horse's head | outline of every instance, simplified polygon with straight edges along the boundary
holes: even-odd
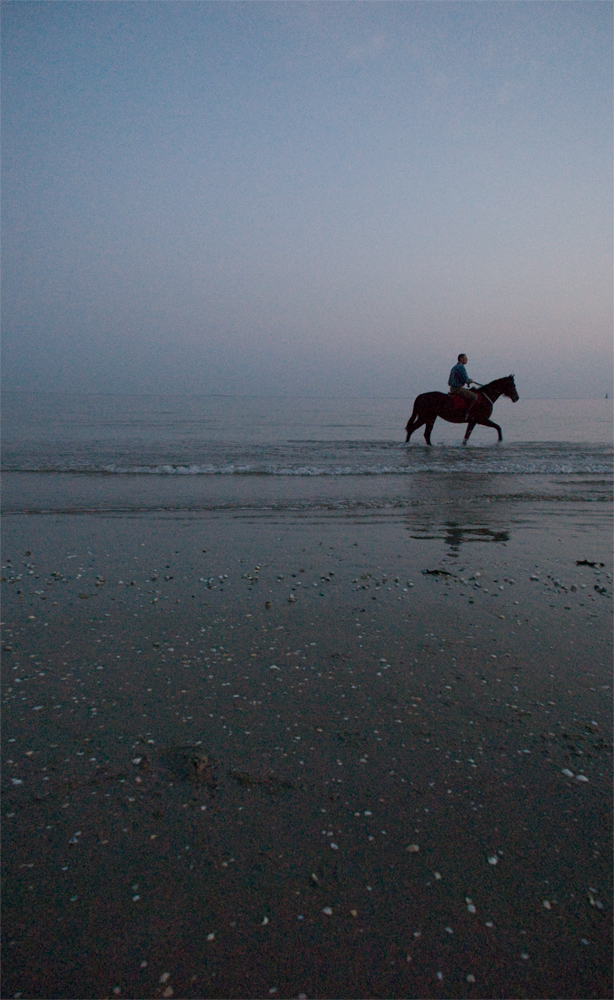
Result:
[[[519,397],[515,384],[515,376],[511,375],[493,381],[482,387],[478,392],[482,391],[491,401],[495,401],[499,396],[504,395],[508,397],[514,402],[518,401]]]
[[[505,387],[502,391],[502,393],[510,398],[514,402],[518,401],[519,397],[515,384],[515,375],[511,375],[505,379]]]

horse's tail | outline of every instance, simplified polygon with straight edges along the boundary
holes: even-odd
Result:
[[[406,430],[408,430],[413,421],[420,421],[422,412],[424,407],[424,398],[426,394],[420,394],[415,399],[412,413],[406,425]]]
[[[412,413],[406,425],[406,431],[409,432],[410,426],[414,420],[416,420],[418,416],[418,409],[417,405],[418,399],[415,399],[414,405]]]
[[[415,399],[412,413],[406,425],[406,443],[409,442],[411,434],[424,422],[420,412],[420,404],[421,397],[419,396]]]

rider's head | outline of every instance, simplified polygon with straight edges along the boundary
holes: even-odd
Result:
[[[459,361],[462,365],[466,364],[468,359],[466,354],[462,353],[458,355],[458,363]]]

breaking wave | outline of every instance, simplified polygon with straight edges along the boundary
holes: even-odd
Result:
[[[403,476],[428,473],[456,473],[470,475],[500,474],[515,475],[609,475],[612,470],[612,448],[606,444],[588,445],[563,443],[495,445],[464,448],[438,445],[430,449],[419,445],[399,446],[398,442],[290,442],[286,444],[240,446],[236,444],[209,444],[196,453],[196,448],[178,450],[176,454],[156,454],[152,449],[140,454],[133,449],[115,450],[88,448],[85,455],[77,448],[53,454],[30,451],[4,454],[3,472],[121,476],[201,476],[344,477]]]

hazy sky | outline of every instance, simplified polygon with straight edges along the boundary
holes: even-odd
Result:
[[[612,9],[610,2],[238,2],[4,2],[2,6],[3,88],[3,381],[5,388],[104,391],[395,395],[442,388],[459,351],[469,354],[468,374],[482,382],[515,371],[521,396],[601,395],[610,390],[612,345]]]

